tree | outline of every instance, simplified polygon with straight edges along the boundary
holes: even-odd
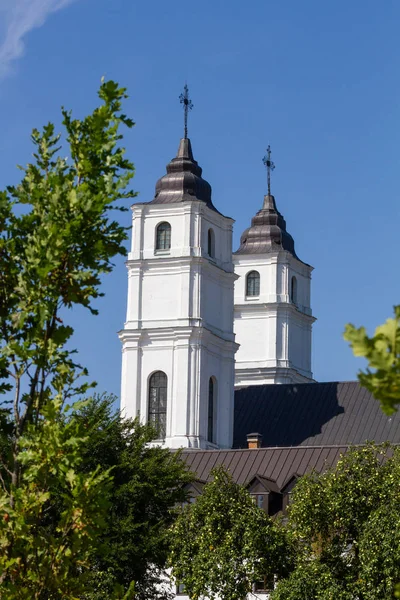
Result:
[[[356,328],[353,324],[348,324],[345,329],[344,338],[349,341],[355,355],[366,358],[368,362],[368,368],[364,371],[360,371],[358,377],[362,386],[366,387],[381,404],[382,410],[389,415],[395,412],[397,406],[400,402],[400,305],[394,307],[394,318],[388,320],[382,325],[376,328],[374,337],[368,336],[364,327]]]
[[[375,398],[380,402],[382,410],[388,415],[393,414],[397,409],[400,399],[400,304],[394,307],[394,319],[389,319],[382,325],[376,328],[374,337],[368,336],[364,327],[356,328],[353,324],[348,324],[345,329],[344,338],[349,341],[355,355],[363,357],[368,361],[368,369],[359,372],[358,377],[361,384],[372,393]],[[398,583],[395,592],[395,597],[400,598],[400,583]]]
[[[242,600],[252,588],[252,584],[265,576],[286,573],[291,561],[291,555],[283,531],[274,524],[264,511],[256,506],[245,488],[235,483],[222,466],[212,470],[213,480],[204,487],[203,494],[193,503],[186,504],[171,530],[171,545],[170,562],[173,578],[185,586],[185,590],[193,600],[203,596],[210,598],[218,597],[222,600]]]
[[[1,574],[0,591],[1,598],[25,599],[73,598],[85,588],[89,579],[84,576],[90,565],[93,549],[99,545],[99,533],[103,529],[106,511],[109,506],[107,498],[111,482],[109,472],[96,469],[84,475],[79,470],[82,448],[86,440],[81,427],[75,418],[64,424],[59,419],[59,406],[54,402],[48,402],[43,406],[40,419],[36,425],[29,423],[20,439],[20,448],[24,450],[19,458],[21,467],[18,487],[9,486],[3,478],[3,488],[0,494],[0,570]],[[58,509],[54,520],[55,505]]]
[[[301,478],[294,489],[288,515],[288,532],[294,545],[296,554],[295,567],[288,577],[281,579],[273,596],[273,600],[325,600],[329,598],[343,600],[388,600],[393,598],[396,583],[400,578],[400,448],[370,445],[353,448],[340,459],[336,466],[321,474],[312,473]]]
[[[155,433],[151,426],[140,424],[138,420],[124,419],[112,408],[115,397],[96,397],[80,409],[75,416],[86,431],[88,440],[82,455],[81,471],[91,474],[99,464],[103,472],[112,469],[113,483],[109,497],[110,506],[106,518],[106,526],[100,538],[108,552],[103,552],[97,547],[92,562],[92,580],[95,591],[85,597],[95,600],[107,599],[116,583],[127,592],[131,581],[135,582],[135,598],[156,598],[163,594],[161,583],[168,553],[168,531],[177,514],[176,507],[187,499],[185,485],[193,480],[193,476],[187,469],[181,458],[181,451],[173,452],[160,447],[150,447],[149,443],[154,439]]]
[[[85,574],[89,567],[88,558],[93,552],[103,525],[111,476],[107,471],[79,472],[81,450],[86,440],[85,432],[76,419],[65,420],[66,403],[85,394],[91,385],[79,382],[79,377],[88,373],[74,360],[74,351],[67,348],[73,329],[63,322],[71,308],[80,304],[94,314],[93,300],[100,296],[100,278],[112,270],[114,256],[125,253],[126,229],[111,217],[111,210],[127,210],[115,205],[116,201],[134,196],[127,188],[134,172],[132,163],[124,157],[124,149],[119,146],[121,125],[132,127],[133,122],[121,113],[121,104],[126,95],[125,90],[112,81],[101,83],[99,94],[102,104],[83,120],[73,119],[70,112],[62,111],[70,159],[60,156],[60,139],[50,122],[42,131],[33,130],[34,161],[24,168],[21,183],[0,193],[0,392],[4,394],[0,462],[0,598],[74,598],[87,588]],[[57,522],[48,518],[54,512],[58,517]],[[56,492],[57,511],[53,511]],[[6,403],[11,395],[11,409]]]

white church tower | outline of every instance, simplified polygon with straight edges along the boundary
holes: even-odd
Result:
[[[133,220],[132,245],[127,261],[128,275],[127,321],[119,335],[123,345],[121,407],[128,417],[139,417],[142,422],[150,421],[156,426],[159,443],[171,448],[185,447],[198,448],[231,448],[233,432],[234,356],[237,346],[234,341],[233,322],[234,273],[232,259],[232,219],[219,213],[211,201],[211,186],[201,177],[202,170],[194,159],[185,126],[185,137],[180,142],[177,155],[167,166],[167,174],[157,182],[155,196],[152,202],[133,204]]]
[[[299,259],[295,251],[293,238],[286,230],[286,222],[277,209],[275,199],[270,192],[270,172],[273,167],[268,146],[268,153],[264,160],[268,173],[268,194],[264,198],[263,206],[252,219],[250,227],[242,234],[239,248],[233,255],[234,268],[238,279],[235,284],[234,328],[239,349],[236,355],[235,387],[266,384],[300,383],[313,381],[311,369],[311,330],[314,319],[310,306],[310,288],[312,267]]]

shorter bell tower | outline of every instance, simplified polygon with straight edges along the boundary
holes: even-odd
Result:
[[[310,295],[312,267],[299,259],[295,251],[293,237],[286,231],[286,222],[278,210],[270,188],[270,176],[274,166],[270,157],[270,146],[263,161],[268,173],[268,193],[264,198],[263,206],[252,219],[250,227],[242,234],[239,248],[233,255],[235,273],[238,277],[235,286],[234,328],[239,349],[236,355],[235,382],[236,387],[259,384],[303,383],[313,381],[311,369],[311,349],[312,325],[315,319],[312,315]]]

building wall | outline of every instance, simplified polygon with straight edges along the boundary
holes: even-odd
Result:
[[[235,272],[238,277],[235,284],[234,330],[239,349],[236,355],[235,386],[255,384],[304,382],[312,380],[311,363],[311,327],[314,320],[310,306],[310,287],[312,267],[301,262],[285,251],[257,255],[233,255]],[[252,271],[257,271],[260,276],[260,287],[258,296],[246,296],[246,285],[247,275]],[[292,277],[296,280],[296,298],[292,297]]]
[[[194,201],[176,204],[134,205],[132,247],[128,257],[128,289],[127,320],[120,336],[123,345],[121,406],[127,416],[139,416],[144,423],[148,417],[149,378],[155,371],[163,371],[168,377],[166,431],[164,443],[167,447],[231,447],[233,427],[234,359],[235,347],[233,329],[233,291],[234,277],[231,248],[233,221],[210,209],[202,202]],[[216,391],[216,408],[214,445],[207,441],[208,417],[208,393],[210,376],[214,378]],[[157,225],[167,221],[171,226],[171,248],[161,251],[155,249]],[[208,232],[211,227],[214,233],[214,256],[208,255]]]

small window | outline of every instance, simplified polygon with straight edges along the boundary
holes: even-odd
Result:
[[[170,223],[164,222],[157,225],[156,236],[156,250],[169,250],[171,247],[171,228]]]
[[[254,592],[265,592],[272,591],[274,588],[274,576],[272,575],[267,575],[255,582],[253,586]]]
[[[264,506],[264,500],[265,494],[251,494],[251,497],[253,502],[258,508],[262,509]]]
[[[258,272],[256,271],[252,271],[248,273],[246,280],[246,296],[259,296],[260,290],[260,276]]]
[[[215,258],[215,235],[213,229],[210,228],[208,231],[208,254],[211,258]]]
[[[208,425],[207,438],[208,442],[213,443],[215,442],[214,430],[215,416],[215,385],[214,380],[212,377],[209,379],[208,402]]]
[[[167,375],[160,371],[156,371],[151,377],[149,381],[149,388],[148,411],[149,421],[153,426],[157,433],[157,439],[164,439],[166,432],[167,397]]]
[[[182,595],[186,594],[185,587],[186,586],[182,583],[178,583],[176,586],[176,595]]]
[[[262,509],[264,504],[264,494],[258,494],[257,497],[257,507]]]
[[[291,281],[291,287],[290,298],[292,303],[297,304],[297,280],[295,276],[292,276]]]
[[[190,504],[194,504],[196,501],[196,497],[190,496],[188,499],[180,503],[181,508],[185,508],[184,507]]]

